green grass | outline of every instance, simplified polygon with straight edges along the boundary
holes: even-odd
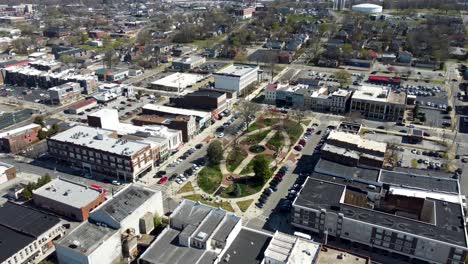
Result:
[[[254,200],[252,199],[248,199],[250,200],[241,201],[237,202],[237,204],[241,211],[243,212],[247,211],[247,210]]]
[[[196,40],[191,43],[190,44],[203,48],[208,48],[212,46],[216,43],[220,41],[223,37],[223,35],[218,35],[218,36],[202,40]]]
[[[243,175],[253,173],[253,164],[255,159],[255,156],[243,169],[240,174]],[[260,154],[256,156],[257,157],[261,155],[265,156],[269,163],[271,163],[273,161],[273,157],[270,155],[262,154]]]
[[[277,131],[271,139],[267,142],[266,146],[271,149],[276,150],[280,150],[283,145],[283,141],[284,139],[281,133]]]
[[[303,133],[303,129],[301,125],[297,122],[292,120],[285,120],[284,123],[284,127],[286,132],[290,138],[290,141],[294,144],[299,138],[302,134]]]
[[[247,136],[247,138],[243,140],[243,142],[242,143],[250,145],[254,145],[260,143],[267,135],[267,134],[272,131],[268,129],[267,130],[256,133],[252,135]]]
[[[250,125],[248,129],[248,132],[250,132],[266,127],[273,126],[279,123],[281,119],[277,118],[266,118],[264,119],[259,119],[255,122]]]
[[[247,157],[248,153],[243,149],[239,147],[237,147],[231,151],[228,155],[227,160],[226,158],[227,169],[231,172],[235,170],[243,160]]]
[[[296,23],[304,21],[308,22],[312,22],[315,21],[316,18],[315,17],[311,15],[306,15],[292,14],[287,16],[287,21],[290,23]]]
[[[190,192],[194,191],[194,189],[191,182],[187,182],[185,185],[180,188],[178,192],[179,194],[182,193]]]
[[[263,124],[257,123],[259,122],[255,122],[253,123],[248,127],[247,131],[250,132],[257,130],[264,127]]]
[[[199,172],[198,177],[198,184],[201,189],[207,193],[213,193],[219,186],[222,180],[223,175],[222,174],[220,170],[219,166],[213,167],[207,167],[209,166],[205,167]]]
[[[220,203],[215,203],[208,200],[203,199],[203,197],[199,194],[194,194],[192,195],[184,196],[183,198],[194,201],[197,201],[204,204],[215,207],[220,207],[225,210],[227,211],[234,212],[234,210],[229,202],[225,201],[223,201]]]
[[[264,185],[263,183],[257,180],[253,177],[245,177],[238,180],[233,184],[228,187],[221,195],[221,197],[228,198],[236,198],[248,196],[257,193],[261,191]],[[235,185],[238,185],[241,190],[240,196],[237,196],[235,190]]]
[[[79,46],[81,49],[89,51],[90,50],[94,50],[99,51],[104,50],[104,47],[101,46],[101,47],[92,46],[88,45],[79,45]]]

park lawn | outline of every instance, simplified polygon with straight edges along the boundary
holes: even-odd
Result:
[[[226,160],[227,168],[230,172],[234,171],[247,156],[248,155],[247,151],[239,147],[237,147],[231,151],[228,155],[227,159]]]
[[[278,124],[280,122],[280,118],[265,118],[264,121],[265,126],[272,126]]]
[[[242,212],[246,212],[247,210],[254,200],[252,199],[248,199],[250,200],[241,201],[237,202],[237,204],[239,208]]]
[[[230,203],[226,201],[222,201],[221,203],[217,203],[207,200],[203,199],[203,197],[199,194],[194,194],[192,195],[184,196],[183,198],[194,201],[197,201],[204,204],[215,207],[220,207],[225,210],[227,211],[234,212],[234,210]]]
[[[210,166],[205,167],[199,172],[198,177],[198,184],[201,189],[207,193],[211,194],[211,193],[215,192],[221,183],[223,176],[220,170],[219,165],[215,167],[208,167]]]
[[[253,166],[255,158],[255,157],[244,167],[240,174],[243,175],[253,173]],[[265,156],[269,163],[271,163],[273,161],[273,157],[270,155],[262,154],[260,154],[256,156],[257,157],[261,155]]]
[[[286,132],[290,138],[290,140],[292,143],[293,144],[299,139],[303,132],[303,128],[302,127],[298,122],[291,120],[285,120],[283,124]]]
[[[274,150],[280,150],[283,145],[283,141],[284,139],[281,133],[282,132],[277,131],[271,139],[267,142],[266,146],[271,149]]]
[[[242,143],[250,145],[255,145],[261,142],[267,135],[272,130],[268,129],[264,131],[263,131],[247,136],[247,138],[243,140],[243,142]]]
[[[264,185],[264,183],[260,182],[253,177],[248,176],[250,177],[245,177],[238,180],[227,188],[221,195],[221,197],[228,198],[236,198],[248,196],[257,193],[261,191]],[[239,185],[240,191],[241,189],[240,196],[237,196],[235,192],[235,185]]]
[[[186,184],[179,189],[178,193],[181,194],[179,193],[193,192],[194,190],[193,186],[191,182],[187,182]]]
[[[260,123],[257,121],[253,123],[248,127],[247,131],[250,132],[257,130],[264,127],[264,125]]]

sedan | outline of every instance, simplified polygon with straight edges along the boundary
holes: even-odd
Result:
[[[195,146],[196,149],[201,149],[203,146],[203,144],[198,144],[196,145]]]
[[[167,177],[163,177],[156,183],[160,184],[164,184],[168,179]]]

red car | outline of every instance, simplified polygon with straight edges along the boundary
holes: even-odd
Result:
[[[166,176],[162,177],[157,183],[160,184],[164,184],[168,179]]]
[[[314,130],[314,128],[309,127],[309,129],[308,127],[306,131],[309,132],[313,132]]]
[[[304,147],[306,144],[306,140],[302,139],[301,139],[298,144]]]

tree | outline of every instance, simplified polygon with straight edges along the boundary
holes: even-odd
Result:
[[[349,85],[351,82],[351,75],[348,71],[344,70],[340,70],[335,73],[335,77],[338,81],[339,82],[341,87],[343,87]]]
[[[305,111],[301,107],[297,107],[290,111],[293,116],[293,117],[300,125],[303,120],[304,120],[305,116]]]
[[[51,178],[49,174],[45,174],[44,176],[40,177],[36,183],[33,183],[31,182],[27,184],[22,193],[23,197],[27,200],[31,199],[32,197],[33,190],[37,189],[41,187],[51,181]]]
[[[246,100],[244,100],[240,102],[239,110],[242,117],[245,123],[246,122],[247,124],[247,128],[248,126],[248,124],[255,118],[255,114],[259,111],[261,110],[261,109],[260,105],[251,102]]]
[[[254,158],[253,165],[253,170],[255,174],[255,178],[263,183],[264,183],[270,178],[272,174],[271,170],[269,166],[269,162],[268,161],[264,155],[259,155]]]
[[[452,106],[447,106],[446,110],[447,112],[451,112],[453,110]]]
[[[89,39],[89,37],[87,33],[82,33],[80,37],[81,42],[82,44],[86,44]]]
[[[137,94],[135,96],[136,99],[139,100],[140,100],[142,95],[142,91],[140,90],[138,90]]]
[[[59,56],[59,61],[65,64],[70,64],[75,62],[75,59],[71,56],[67,54],[66,54]]]
[[[214,140],[216,141],[211,142],[209,146],[208,145],[207,154],[208,162],[209,166],[214,166],[219,164],[223,156],[223,152],[222,143],[218,140]]]
[[[35,117],[33,122],[36,124],[40,125],[42,127],[46,126],[45,125],[44,121],[44,117],[42,116],[37,116]]]
[[[162,218],[158,215],[160,214],[155,213],[154,216],[153,220],[154,222],[154,227],[156,228],[162,225]]]
[[[236,197],[241,197],[242,195],[242,189],[241,189],[239,184],[235,184],[234,189],[234,193]]]

